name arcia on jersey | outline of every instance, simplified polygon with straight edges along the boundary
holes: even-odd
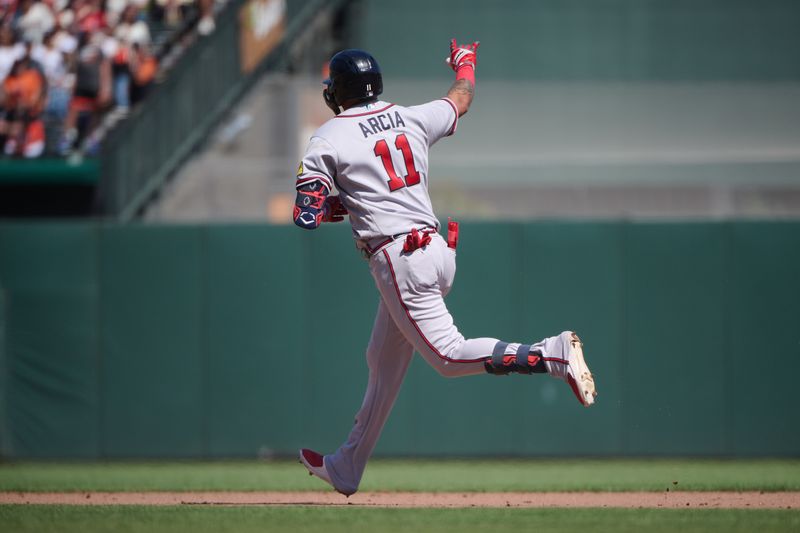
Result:
[[[385,113],[376,115],[358,123],[365,139],[370,135],[405,125],[399,111],[392,111]]]

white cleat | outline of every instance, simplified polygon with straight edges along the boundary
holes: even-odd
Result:
[[[338,492],[348,497],[353,493],[349,494],[339,490],[335,487],[325,466],[324,462],[324,458],[321,454],[309,449],[300,449],[299,454],[300,461],[308,470],[310,475],[314,475],[326,482]]]
[[[593,377],[584,359],[581,341],[575,332],[566,332],[561,335],[570,335],[568,342],[567,360],[568,364],[566,379],[571,388],[578,399],[585,407],[589,407],[594,404],[597,394]]]

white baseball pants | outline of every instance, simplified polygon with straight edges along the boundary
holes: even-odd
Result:
[[[369,375],[366,394],[348,439],[335,453],[324,457],[325,465],[336,489],[347,494],[356,492],[367,463],[395,401],[415,350],[443,376],[454,377],[485,373],[484,361],[490,358],[499,340],[492,338],[465,339],[458,330],[444,302],[455,277],[455,253],[438,233],[434,233],[429,244],[410,253],[403,252],[403,239],[396,240],[370,258],[370,269],[381,296],[380,302],[367,352]],[[550,337],[531,347],[546,357],[548,350],[556,348],[557,337]],[[504,352],[513,355],[521,344],[509,343]]]

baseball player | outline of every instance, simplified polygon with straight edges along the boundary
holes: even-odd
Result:
[[[335,115],[313,134],[296,176],[297,195],[293,215],[295,225],[312,230],[324,222],[337,222],[349,215],[356,244],[366,257],[381,298],[366,355],[369,372],[367,391],[347,441],[335,452],[325,456],[308,449],[300,449],[300,459],[307,469],[347,497],[356,492],[368,461],[394,403],[415,350],[445,378],[477,374],[542,373],[566,381],[583,406],[593,405],[596,394],[593,378],[585,362],[580,339],[570,330],[533,344],[508,342],[489,337],[464,339],[443,301],[454,281],[458,224],[449,222],[447,240],[441,236],[428,193],[428,150],[435,142],[456,132],[458,121],[469,109],[474,96],[477,43],[459,46],[452,39],[448,61],[457,77],[446,97],[408,108],[377,99],[383,90],[381,71],[375,59],[364,50],[339,51],[330,61],[330,78],[324,81],[323,98]],[[331,195],[335,185],[339,195]]]

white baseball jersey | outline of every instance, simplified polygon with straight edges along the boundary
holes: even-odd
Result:
[[[317,180],[333,191],[334,184],[348,213],[355,237],[364,240],[395,235],[425,226],[438,228],[438,222],[433,212],[428,192],[428,149],[438,140],[455,132],[458,120],[456,105],[446,97],[422,105],[405,107],[381,101],[348,109],[322,125],[312,136],[298,172],[296,186],[300,186]]]
[[[466,338],[460,333],[444,302],[456,276],[455,252],[438,233],[433,233],[429,242],[419,248],[405,251],[404,238],[386,240],[369,255],[369,268],[382,298],[367,351],[369,375],[365,397],[348,438],[335,452],[324,456],[321,477],[347,496],[357,491],[366,465],[394,403],[415,350],[442,375],[453,377],[487,373],[487,365],[542,364],[551,375],[566,380],[572,334],[568,331],[533,344],[504,342],[492,337]],[[447,98],[418,106],[406,107],[380,102],[347,110],[319,128],[312,138],[298,173],[298,187],[318,180],[330,189],[335,185],[349,214],[355,237],[364,240],[392,237],[423,227],[438,227],[428,194],[428,148],[441,138],[454,132],[457,125],[457,107]]]

